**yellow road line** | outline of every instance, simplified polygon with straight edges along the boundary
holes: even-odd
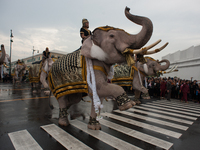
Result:
[[[45,96],[47,97],[39,97],[27,98],[19,99],[5,100],[1,100],[0,103],[3,102],[9,102],[13,101],[26,100],[35,99],[39,99],[48,98],[49,96]],[[50,96],[52,97],[53,97],[55,96]]]
[[[5,91],[5,90],[9,91],[14,90],[30,90],[32,88],[26,88],[24,89],[0,89],[0,91]],[[41,90],[43,89],[45,88],[41,88]]]

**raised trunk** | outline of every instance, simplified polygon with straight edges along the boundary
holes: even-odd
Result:
[[[1,54],[0,61],[0,65],[3,64],[5,57],[6,53],[5,55],[5,49],[3,43],[1,46]]]
[[[170,64],[170,62],[166,59],[160,61],[157,63],[161,63],[165,62],[167,64],[163,65],[160,65],[160,70],[163,71],[169,68]]]
[[[138,49],[144,46],[149,40],[152,34],[153,30],[153,25],[150,19],[146,18],[147,17],[138,16],[130,14],[129,10],[131,9],[127,7],[125,9],[125,14],[128,19],[137,24],[142,26],[142,28],[141,30],[138,34],[134,35],[130,35],[130,39],[131,43],[130,48],[134,49]]]

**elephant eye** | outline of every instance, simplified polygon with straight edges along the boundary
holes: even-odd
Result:
[[[114,36],[115,35],[111,34],[110,37],[113,38]]]

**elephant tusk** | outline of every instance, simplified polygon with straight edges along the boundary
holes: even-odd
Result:
[[[161,47],[157,49],[150,51],[146,52],[145,55],[153,54],[159,52],[165,48],[169,43],[168,42]]]
[[[146,51],[150,49],[162,41],[161,40],[160,38],[159,40],[152,44],[146,47],[139,49],[131,49],[127,48],[124,52],[124,53],[128,51],[129,53],[134,54],[142,54],[143,55],[147,53]]]

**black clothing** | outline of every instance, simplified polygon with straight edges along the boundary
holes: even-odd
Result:
[[[49,51],[48,53],[45,51],[43,51],[43,55],[47,58],[49,57],[50,53]]]
[[[80,30],[80,37],[83,32],[84,36],[86,36],[91,35],[91,31],[87,29],[82,27]],[[82,38],[82,44],[83,42],[84,38],[83,40]]]

